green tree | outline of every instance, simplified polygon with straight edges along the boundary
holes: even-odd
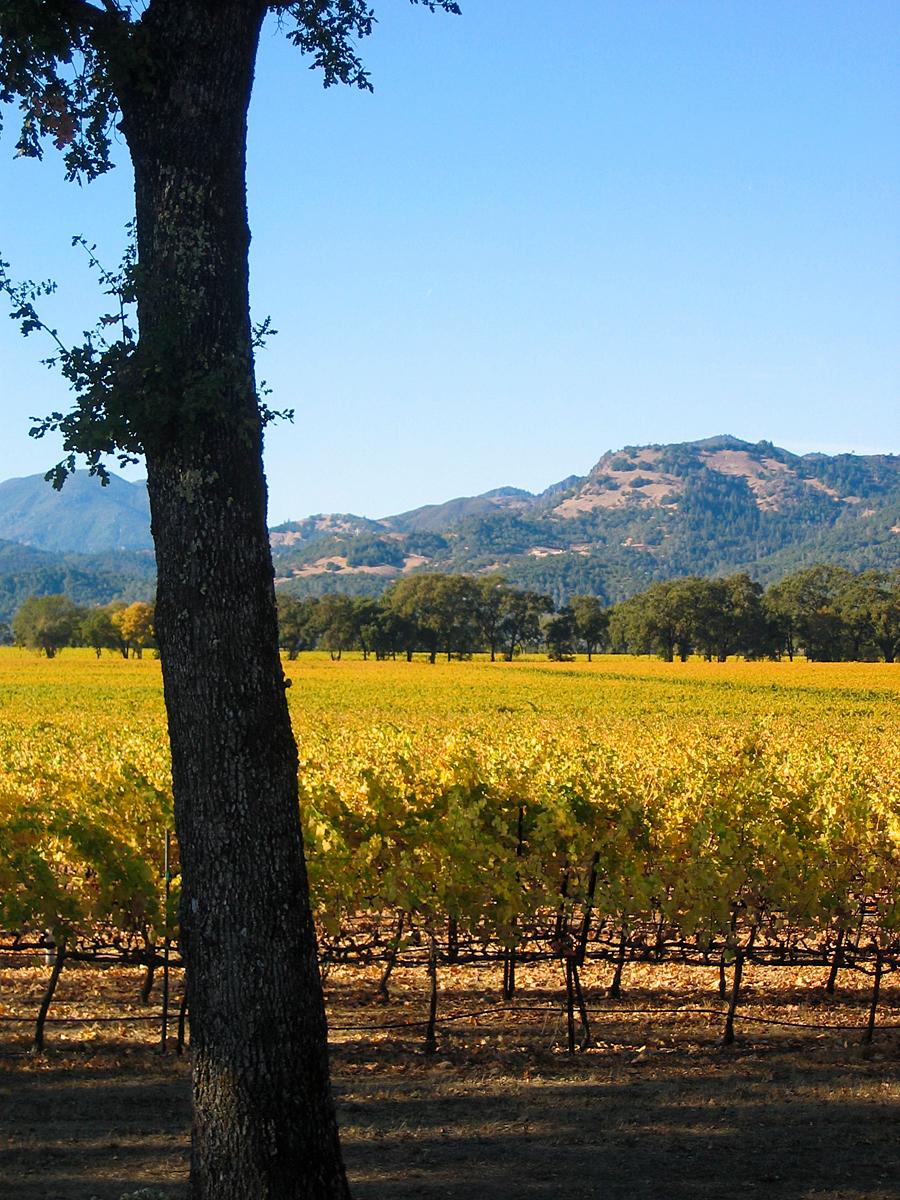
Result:
[[[550,661],[569,661],[574,659],[577,625],[572,609],[565,607],[545,621],[543,631]]]
[[[502,597],[499,627],[499,640],[504,649],[504,659],[511,662],[516,654],[526,643],[539,641],[541,637],[541,619],[544,614],[552,612],[553,604],[549,597],[530,591],[526,591],[510,588]]]
[[[405,555],[402,544],[395,538],[380,537],[369,534],[362,534],[352,539],[347,549],[346,556],[348,568],[366,566],[373,567],[387,565],[402,568],[405,562]]]
[[[725,641],[718,647],[717,656],[721,662],[730,654],[742,654],[749,658],[759,658],[774,653],[774,635],[766,614],[763,602],[763,587],[744,573],[739,573],[725,578],[722,582],[724,593],[723,602],[729,618]]]
[[[310,598],[301,600],[285,594],[277,594],[277,612],[279,645],[288,655],[289,660],[294,661],[301,650],[312,648],[316,641],[315,622],[315,611],[318,601]]]
[[[420,573],[401,578],[386,592],[384,598],[387,608],[408,623],[410,631],[415,630],[415,643],[428,653],[430,662],[434,662],[438,653],[442,651],[449,657],[471,653],[477,644],[479,635],[479,591],[475,581],[467,576]]]
[[[848,631],[840,610],[840,598],[852,577],[846,569],[828,564],[819,564],[786,577],[767,591],[766,602],[780,629],[784,644],[791,658],[797,646],[802,647],[808,659],[820,661],[835,661],[845,657],[848,647]]]
[[[114,609],[107,607],[94,607],[87,610],[82,619],[78,632],[78,637],[80,642],[94,649],[96,656],[100,658],[103,648],[123,652],[127,656],[127,645],[123,644],[121,633],[113,620]]]
[[[762,601],[762,589],[745,574],[738,574],[722,579],[690,577],[655,583],[644,592],[614,606],[609,612],[609,641],[617,652],[656,653],[671,662],[677,654],[683,659],[695,648],[708,659],[723,661],[731,654],[741,653],[753,657],[772,652],[772,632]]]
[[[616,647],[637,654],[655,653],[671,663],[677,650],[682,658],[687,658],[695,629],[691,616],[691,598],[696,599],[696,591],[686,579],[654,583],[644,592],[617,606],[610,618],[610,631]]]
[[[666,586],[666,598],[665,607],[674,630],[674,645],[680,660],[685,662],[696,647],[703,621],[708,615],[711,603],[711,589],[707,580],[694,576],[670,580]]]
[[[384,659],[389,656],[394,657],[401,652],[405,654],[407,661],[411,661],[417,641],[418,632],[414,622],[405,618],[383,602],[379,607],[378,617],[369,633],[372,646],[378,659]]]
[[[444,582],[440,592],[443,623],[442,635],[444,647],[448,660],[454,655],[461,658],[471,655],[480,646],[481,636],[479,617],[479,593],[475,580],[465,575],[448,575],[443,577]]]
[[[310,625],[317,635],[320,646],[329,651],[332,659],[340,659],[343,652],[352,649],[358,642],[358,629],[354,601],[350,596],[337,593],[330,593],[319,598]]]
[[[642,654],[652,652],[641,645],[639,622],[640,602],[639,596],[633,596],[611,606],[608,611],[608,640],[610,648],[614,653],[623,653]]]
[[[362,651],[364,660],[367,660],[369,653],[375,652],[376,658],[383,658],[388,641],[384,624],[385,611],[382,605],[376,600],[370,597],[355,597],[352,602],[352,618],[357,643]]]
[[[852,657],[856,659],[875,657],[879,654],[888,662],[894,662],[900,641],[900,572],[889,573],[875,570],[867,570],[847,579],[839,591],[837,598],[837,608],[845,627]]]
[[[607,610],[596,596],[588,595],[572,596],[569,606],[574,622],[574,634],[584,645],[589,663],[594,651],[604,645],[608,635],[609,617]]]
[[[490,652],[490,661],[495,662],[500,639],[500,628],[503,609],[504,597],[509,589],[504,576],[497,574],[489,574],[478,578],[476,582],[478,598],[478,618],[482,637]]]
[[[17,153],[39,157],[48,139],[61,150],[69,178],[89,179],[108,169],[110,137],[116,127],[127,144],[134,173],[137,264],[126,266],[122,295],[136,299],[138,337],[123,319],[120,339],[107,347],[95,340],[59,356],[77,397],[72,413],[48,417],[43,429],[60,429],[71,467],[78,452],[99,472],[105,454],[145,455],[158,570],[156,625],[165,686],[182,879],[181,939],[192,1033],[194,1119],[191,1200],[342,1199],[347,1193],[328,1078],[326,1034],[297,803],[296,750],[284,694],[262,466],[262,428],[269,414],[257,396],[248,297],[248,225],[246,207],[246,123],[260,30],[267,12],[276,12],[287,35],[322,70],[325,82],[369,86],[355,44],[371,32],[373,15],[366,0],[102,0],[8,0],[0,6],[0,100],[22,105]],[[26,332],[40,324],[27,288],[14,297]],[[452,0],[423,0],[427,7],[457,10]]]
[[[39,651],[51,659],[66,646],[71,644],[77,633],[82,617],[82,611],[65,595],[51,595],[40,597],[29,597],[20,606],[13,617],[12,632],[16,643]]]
[[[427,650],[431,662],[435,661],[439,646],[440,632],[440,623],[438,615],[439,575],[423,573],[406,576],[396,581],[384,594],[384,602],[387,609],[403,622],[407,633],[407,660],[411,657],[413,650],[421,645]]]
[[[872,636],[886,662],[894,662],[900,652],[900,569],[883,576],[883,583],[879,585],[871,603],[870,616],[872,627]]]
[[[789,589],[784,579],[766,589],[763,599],[764,612],[771,632],[775,654],[779,658],[785,653],[791,662],[798,651],[796,638],[797,634],[796,612]]]

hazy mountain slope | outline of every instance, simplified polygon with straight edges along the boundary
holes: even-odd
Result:
[[[501,487],[475,497],[461,497],[439,504],[430,504],[392,517],[384,518],[382,524],[390,529],[405,532],[435,532],[448,529],[467,516],[495,514],[501,511],[528,509],[537,498],[530,492],[510,487]]]
[[[857,572],[868,569],[890,570],[898,568],[898,544],[900,540],[900,498],[890,500],[876,511],[853,512],[842,515],[833,526],[749,564],[748,568],[763,583],[773,582],[795,571],[819,562],[835,562]]]
[[[0,538],[48,550],[91,553],[112,550],[144,550],[152,548],[149,524],[149,506],[144,482],[132,483],[111,474],[108,486],[102,487],[99,480],[85,471],[79,471],[68,478],[63,489],[57,492],[40,474],[0,482]]]

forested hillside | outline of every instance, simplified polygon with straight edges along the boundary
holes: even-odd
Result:
[[[95,554],[51,553],[10,542],[0,541],[0,622],[7,624],[26,597],[64,594],[78,605],[103,605],[115,600],[127,603],[133,600],[152,598],[155,590],[155,561],[151,551],[108,552]]]
[[[872,568],[888,570],[900,565],[900,458],[893,455],[795,455],[765,442],[752,444],[724,436],[691,443],[629,447],[605,454],[586,477],[571,477],[537,495],[508,487],[372,522],[352,517],[315,519],[281,526],[272,533],[280,585],[298,596],[340,591],[352,594],[377,594],[394,578],[418,570],[485,573],[501,571],[511,583],[548,593],[558,605],[574,594],[592,593],[612,603],[629,597],[656,580],[692,574],[710,576],[743,570],[766,583],[814,562],[828,561],[857,571]]]
[[[559,606],[573,595],[591,594],[613,604],[646,589],[654,581],[692,575],[714,577],[744,570],[765,585],[815,563],[828,562],[857,572],[869,569],[890,571],[900,566],[900,456],[796,455],[765,442],[753,444],[725,436],[681,444],[635,446],[605,453],[586,476],[571,476],[536,494],[507,486],[376,520],[351,514],[318,514],[271,529],[278,587],[295,596],[378,596],[396,579],[418,572],[501,574],[513,585],[546,594]],[[80,604],[153,598],[154,576],[145,488],[114,477],[108,489],[79,471],[58,494],[39,475],[0,483],[0,556],[0,620],[8,620],[24,595],[64,592]]]

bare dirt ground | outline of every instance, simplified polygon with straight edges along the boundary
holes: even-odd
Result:
[[[507,1200],[739,1200],[744,1197],[802,1200],[897,1200],[900,1196],[900,1032],[897,1028],[900,989],[885,989],[872,1049],[859,1046],[869,982],[847,973],[834,1000],[823,997],[821,971],[751,968],[734,1048],[719,1046],[724,1008],[715,991],[715,972],[669,966],[628,968],[621,1001],[605,998],[606,968],[586,972],[595,1046],[583,1053],[566,1055],[559,964],[524,971],[513,1013],[499,1000],[497,970],[443,969],[437,1056],[427,1059],[421,1050],[426,981],[420,971],[397,971],[390,1005],[373,1004],[374,976],[359,971],[335,972],[328,979],[334,1079],[348,1168],[356,1200]],[[64,973],[53,1015],[122,1017],[111,1025],[49,1026],[46,1052],[29,1052],[30,1026],[0,1021],[0,1196],[8,1200],[113,1200],[142,1188],[160,1189],[170,1200],[184,1200],[189,1136],[188,1060],[154,1052],[158,1030],[137,1002],[137,972],[70,967]],[[49,970],[0,968],[0,1017],[34,1013]]]

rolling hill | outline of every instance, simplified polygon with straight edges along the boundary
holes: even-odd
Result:
[[[751,444],[726,435],[682,444],[631,446],[604,454],[586,477],[573,476],[536,495],[507,487],[355,526],[359,518],[345,517],[343,530],[321,518],[313,536],[273,546],[281,585],[294,592],[377,591],[404,571],[503,571],[509,581],[549,592],[557,601],[577,591],[590,591],[613,601],[634,593],[654,579],[687,574],[713,575],[745,569],[767,582],[811,562],[829,560],[855,569],[900,567],[900,456],[795,455],[766,442]]]
[[[900,567],[900,455],[795,455],[766,441],[753,444],[726,435],[681,444],[630,446],[603,454],[587,476],[571,476],[536,494],[504,486],[474,497],[461,497],[376,520],[351,514],[317,514],[270,530],[278,586],[298,595],[337,591],[373,595],[410,570],[502,572],[510,582],[548,592],[558,603],[575,592],[592,592],[612,602],[637,592],[656,579],[688,574],[716,575],[745,569],[766,584],[812,562],[829,561],[855,569]],[[0,483],[0,557],[0,619],[5,619],[25,594],[64,590],[83,603],[153,594],[153,569],[146,488],[113,476],[108,489],[79,471],[58,494],[39,475]]]

